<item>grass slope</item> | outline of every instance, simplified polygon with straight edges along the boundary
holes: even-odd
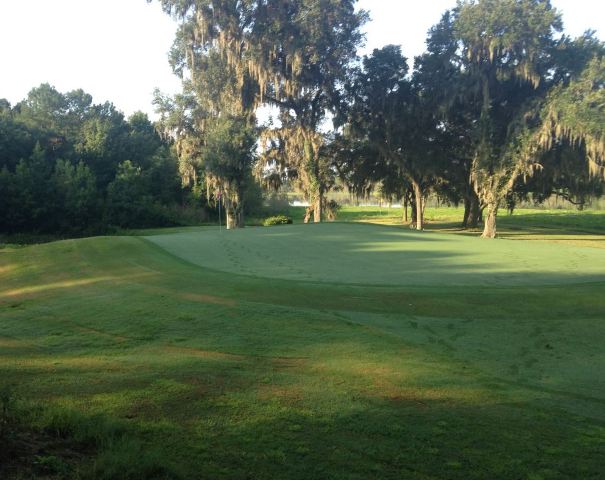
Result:
[[[191,231],[160,239],[172,253],[143,238],[125,237],[84,239],[0,250],[0,383],[11,386],[17,401],[8,410],[20,423],[17,452],[35,454],[36,462],[0,466],[0,477],[36,476],[54,478],[214,478],[364,479],[369,478],[454,479],[493,478],[516,479],[601,478],[605,446],[605,357],[605,282],[574,283],[596,275],[603,253],[548,244],[551,273],[563,284],[544,285],[546,277],[531,277],[540,252],[521,242],[486,242],[495,252],[493,259],[475,257],[471,268],[465,263],[467,239],[447,241],[395,230],[395,252],[389,252],[385,227],[335,225],[317,228],[284,227],[244,232],[245,242],[229,236],[230,252],[239,262],[251,259],[245,276],[220,271],[213,256],[229,255],[212,230],[195,232],[201,245],[190,239]],[[409,240],[419,248],[424,240],[430,255],[413,272],[424,279],[418,286],[398,274],[389,285],[354,285],[366,277],[348,257],[353,249],[360,267],[378,282],[380,271],[412,261],[404,247]],[[523,281],[514,268],[504,272],[506,243],[514,243],[532,281]],[[290,257],[274,252],[287,232],[295,232]],[[310,244],[315,257],[302,257],[315,268],[294,260]],[[445,282],[456,268],[469,285]],[[570,255],[583,270],[571,276],[567,268]],[[434,241],[450,251],[446,260],[436,255]],[[293,264],[294,275],[274,264],[275,260]],[[256,246],[268,259],[243,250],[244,245]],[[499,285],[490,285],[485,278],[502,275]],[[199,261],[199,248],[208,248],[208,258]]]

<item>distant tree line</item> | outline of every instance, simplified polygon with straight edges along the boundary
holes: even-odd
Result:
[[[412,209],[411,223],[421,230],[427,195],[437,195],[442,201],[465,205],[463,227],[484,226],[483,237],[495,237],[497,212],[527,198],[538,202],[556,194],[579,205],[603,192],[605,149],[605,46],[590,31],[575,39],[562,34],[562,18],[548,0],[462,0],[429,31],[426,52],[409,65],[398,46],[387,46],[360,60],[356,53],[364,38],[360,31],[369,16],[356,8],[356,0],[274,0],[231,2],[211,0],[159,0],[165,11],[180,22],[171,57],[171,66],[183,81],[183,93],[171,98],[158,93],[156,101],[165,133],[177,139],[180,168],[191,172],[191,182],[209,185],[208,198],[222,195],[229,204],[231,226],[243,226],[241,207],[251,171],[270,189],[286,184],[296,187],[310,204],[306,219],[318,222],[330,216],[329,190],[345,187],[362,198],[377,189],[387,198],[401,201]],[[273,122],[256,127],[258,107],[270,107],[278,114]]]
[[[61,93],[46,83],[31,90],[26,99],[12,107],[6,100],[0,100],[0,232],[69,233],[77,234],[105,232],[109,229],[168,225],[180,222],[179,213],[184,205],[201,205],[188,190],[182,188],[177,159],[172,142],[163,140],[145,114],[139,112],[126,119],[111,103],[93,104],[92,97],[81,90]]]

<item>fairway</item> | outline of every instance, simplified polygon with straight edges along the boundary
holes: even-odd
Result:
[[[474,237],[412,231],[404,228],[357,224],[288,225],[275,228],[253,228],[229,232],[216,229],[199,229],[183,233],[151,236],[146,238],[170,253],[192,264],[232,273],[262,277],[328,283],[408,286],[500,285],[564,284],[605,280],[605,250],[529,241],[500,241],[489,243]]]
[[[249,229],[231,232],[202,228],[142,237],[102,237],[0,249],[0,389],[8,400],[7,417],[15,431],[6,449],[0,449],[0,478],[99,479],[402,479],[601,479],[605,454],[605,306],[604,251],[538,241],[484,241],[452,234],[420,233],[384,226],[333,224]]]

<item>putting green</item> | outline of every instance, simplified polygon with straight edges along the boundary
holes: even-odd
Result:
[[[372,225],[338,224],[300,225],[269,228],[254,228],[232,231],[213,229],[202,229],[181,233],[150,236],[146,238],[170,253],[192,264],[231,273],[278,279],[349,284],[424,286],[471,285],[542,285],[605,281],[605,250],[585,247],[576,247],[545,242],[500,240],[489,241],[467,236],[412,231],[405,229]]]

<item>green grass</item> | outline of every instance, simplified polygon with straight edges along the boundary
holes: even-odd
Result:
[[[599,249],[541,241],[512,240],[482,241],[472,237],[381,226],[336,224],[319,226],[287,226],[218,233],[215,229],[179,229],[169,236],[149,230],[150,237],[105,237],[0,249],[0,383],[13,389],[14,434],[20,442],[44,446],[34,462],[20,461],[22,477],[77,478],[347,479],[388,478],[433,479],[599,479],[605,454],[605,305],[604,252]],[[550,240],[551,235],[521,231],[510,236]],[[554,237],[579,235],[567,223]],[[4,471],[0,460],[0,477],[20,478],[14,469]]]
[[[545,241],[591,247],[605,248],[605,210],[573,210],[517,209],[512,216],[502,209],[498,217],[498,237],[504,239],[518,239],[536,241]],[[343,207],[338,213],[338,222],[356,222],[396,226],[407,228],[403,223],[402,208],[372,207]],[[463,216],[463,208],[445,207],[429,208],[425,212],[425,229],[478,237],[481,230],[464,230],[460,228]],[[292,207],[289,213],[298,223],[302,223],[305,209]]]
[[[474,237],[419,232],[382,226],[348,224],[299,225],[286,228],[252,228],[232,232],[204,229],[193,229],[185,233],[150,236],[146,238],[170,253],[195,265],[236,274],[273,278],[342,284],[360,284],[404,286],[493,285],[521,285],[575,283],[605,280],[605,251],[593,248],[522,242],[498,241],[490,242]]]

